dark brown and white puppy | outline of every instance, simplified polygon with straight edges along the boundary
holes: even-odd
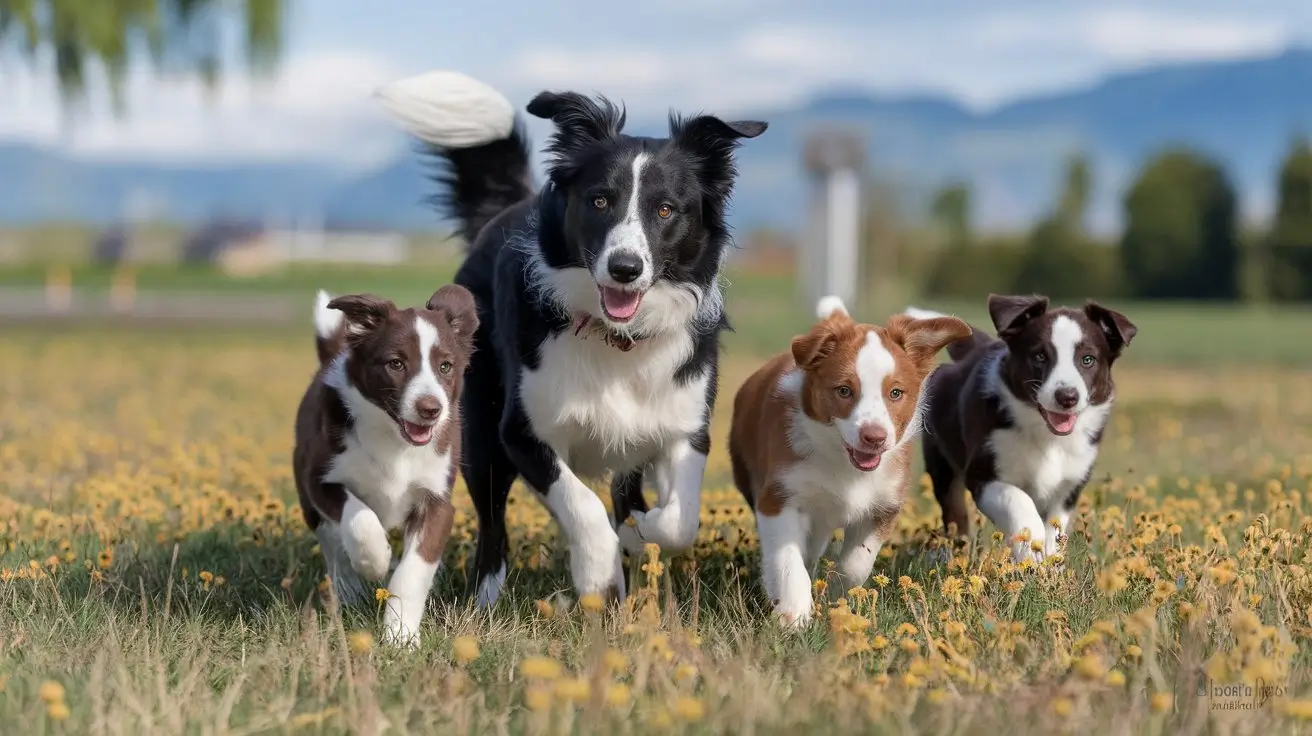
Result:
[[[1089,301],[1082,310],[1064,307],[1050,310],[1047,296],[988,296],[988,308],[999,338],[991,338],[976,328],[971,338],[947,346],[954,363],[942,366],[930,377],[923,448],[926,466],[949,533],[964,535],[970,531],[963,491],[969,489],[978,508],[1011,540],[1014,560],[1039,560],[1057,553],[1081,493],[1090,476],[1115,398],[1112,366],[1138,330],[1123,314]],[[909,315],[923,317],[938,314],[909,308]]]
[[[735,397],[729,447],[735,483],[756,514],[765,588],[784,624],[796,627],[808,623],[812,614],[811,575],[837,529],[844,529],[844,542],[838,561],[840,591],[866,582],[882,544],[888,540],[906,495],[913,449],[911,443],[920,428],[920,387],[934,366],[937,353],[946,344],[969,334],[971,328],[953,316],[919,320],[896,314],[882,327],[853,321],[838,297],[825,297],[817,308],[819,320],[807,334],[794,338],[790,351],[771,359],[744,382]]]
[[[314,312],[320,368],[299,405],[296,424],[295,477],[304,519],[319,539],[328,572],[340,600],[350,603],[366,597],[363,579],[382,580],[394,561],[387,532],[404,527],[404,551],[389,581],[383,633],[387,642],[416,646],[423,612],[452,524],[451,489],[459,463],[460,395],[463,372],[470,358],[477,321],[473,297],[465,288],[450,284],[436,291],[424,308],[399,309],[390,302],[367,294],[332,298],[320,291]]]

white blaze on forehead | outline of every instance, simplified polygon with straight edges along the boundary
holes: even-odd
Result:
[[[1050,341],[1056,354],[1050,372],[1039,391],[1038,400],[1047,410],[1061,412],[1072,411],[1077,412],[1083,410],[1088,404],[1088,390],[1077,362],[1082,356],[1076,353],[1078,346],[1084,339],[1083,329],[1075,320],[1065,315],[1060,315],[1053,320],[1050,330]],[[1055,402],[1055,392],[1062,388],[1075,388],[1079,395],[1079,401],[1074,409],[1063,409]]]
[[[415,409],[416,401],[425,396],[436,396],[445,409],[448,405],[448,396],[438,380],[432,360],[432,352],[439,342],[439,335],[435,326],[422,316],[415,316],[415,330],[418,341],[420,362],[419,368],[411,377],[404,391],[401,407],[402,419],[417,423],[423,423]],[[449,412],[443,411],[438,423],[439,427],[445,422]]]
[[[639,153],[634,158],[631,167],[632,183],[629,197],[620,214],[620,220],[607,233],[602,250],[593,268],[595,279],[600,283],[610,285],[614,284],[608,273],[607,261],[613,253],[624,252],[637,256],[643,262],[643,274],[635,283],[643,288],[650,283],[652,268],[652,254],[642,220],[642,173],[650,157],[645,153]],[[619,202],[611,205],[618,206]]]
[[[855,371],[860,382],[860,393],[857,403],[849,417],[838,422],[843,438],[850,446],[855,447],[861,445],[859,436],[860,428],[872,424],[882,426],[887,432],[886,446],[890,447],[897,442],[897,433],[885,402],[884,381],[896,368],[895,358],[884,345],[879,333],[868,331],[864,343],[858,352],[855,361]]]

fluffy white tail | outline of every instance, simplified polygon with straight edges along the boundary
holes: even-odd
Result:
[[[514,128],[515,110],[507,98],[491,86],[458,72],[437,70],[395,81],[381,87],[375,93],[395,121],[408,132],[426,142],[445,148],[469,148],[508,138]]]
[[[931,310],[921,309],[913,306],[909,306],[903,311],[906,315],[915,319],[927,319],[950,316],[939,312]]]
[[[341,311],[329,308],[328,304],[332,301],[332,297],[324,290],[319,290],[316,297],[314,308],[314,321],[316,336],[321,339],[330,339],[338,332],[345,316]]]
[[[820,299],[817,304],[816,311],[816,315],[818,319],[825,319],[838,312],[847,316],[848,312],[841,297],[834,295],[828,295]]]

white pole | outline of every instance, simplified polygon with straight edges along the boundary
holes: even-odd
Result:
[[[856,172],[848,167],[830,172],[827,181],[827,280],[828,293],[839,295],[847,304],[855,304],[858,286],[860,221],[860,179]]]

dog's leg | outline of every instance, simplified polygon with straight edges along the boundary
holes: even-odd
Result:
[[[497,601],[505,582],[507,566],[508,542],[505,518],[508,497],[518,472],[503,448],[500,433],[501,409],[504,393],[495,350],[485,332],[477,332],[475,351],[465,375],[465,386],[462,392],[463,439],[461,457],[461,471],[478,517],[478,538],[474,562],[473,593],[477,606],[488,607]]]
[[[812,615],[811,581],[804,558],[808,544],[808,520],[794,508],[786,507],[773,516],[757,512],[757,527],[761,547],[763,580],[772,604],[783,625],[792,628],[801,628],[810,622]]]
[[[392,558],[392,549],[385,529],[376,514],[350,491],[346,491],[346,499],[341,516],[341,540],[353,568],[367,580],[382,580],[387,575]]]
[[[927,435],[922,443],[926,472],[930,477],[935,497],[941,508],[944,530],[950,544],[968,536],[970,523],[965,504],[965,488],[963,480],[956,472],[931,437]],[[950,547],[945,549],[931,550],[927,560],[932,564],[944,564],[951,558],[952,552]]]
[[[450,503],[435,495],[429,495],[425,502],[414,511],[406,521],[404,551],[388,585],[389,591],[383,625],[385,641],[395,645],[413,648],[419,644],[419,631],[428,596],[452,527],[454,512]]]
[[[843,595],[853,587],[864,586],[869,578],[877,557],[887,535],[887,531],[873,519],[863,519],[847,525],[844,529],[844,537],[837,565],[840,585],[839,593]]]
[[[635,510],[631,513],[637,523],[637,535],[639,543],[657,543],[665,552],[678,553],[685,552],[695,544],[699,527],[701,487],[707,461],[707,449],[701,449],[695,438],[675,442],[658,457],[655,463],[661,466],[657,474],[658,506],[645,512]]]
[[[353,568],[342,541],[342,530],[339,524],[325,519],[319,523],[315,531],[325,563],[325,571],[333,586],[335,595],[340,603],[347,606],[359,603],[366,599],[367,594],[363,583],[358,573]]]
[[[612,480],[611,489],[614,523],[622,548],[631,555],[640,556],[643,543],[637,534],[636,527],[624,523],[634,511],[644,512],[649,509],[643,493],[644,470],[640,468],[633,471],[615,474]]]
[[[1028,559],[1038,562],[1040,555],[1033,550],[1032,543],[1037,542],[1041,551],[1046,541],[1046,532],[1043,520],[1030,496],[1015,486],[999,481],[993,481],[984,485],[977,497],[977,506],[1004,534],[1012,544],[1013,559],[1018,563]],[[1025,530],[1029,531],[1030,541],[1016,541],[1015,538]]]
[[[665,552],[680,553],[688,550],[695,544],[699,527],[701,488],[710,447],[709,425],[718,390],[718,371],[713,363],[704,380],[704,398],[700,426],[685,439],[667,445],[654,462],[657,480],[658,506],[646,512],[633,512],[640,541],[657,543]]]
[[[1066,553],[1062,546],[1062,542],[1069,543],[1068,532],[1072,514],[1072,510],[1062,503],[1054,511],[1049,514],[1049,520],[1045,533],[1044,556],[1049,557],[1060,553],[1065,557]]]
[[[507,453],[528,485],[536,492],[561,529],[569,545],[571,575],[577,593],[581,595],[596,593],[620,600],[625,597],[625,584],[618,536],[604,505],[596,493],[574,473],[558,454],[532,434],[529,422],[517,397],[511,397],[507,413],[502,422],[501,434]]]
[[[809,543],[807,553],[807,568],[812,578],[816,577],[820,560],[828,549],[833,539],[833,533],[815,528],[809,536]]]

